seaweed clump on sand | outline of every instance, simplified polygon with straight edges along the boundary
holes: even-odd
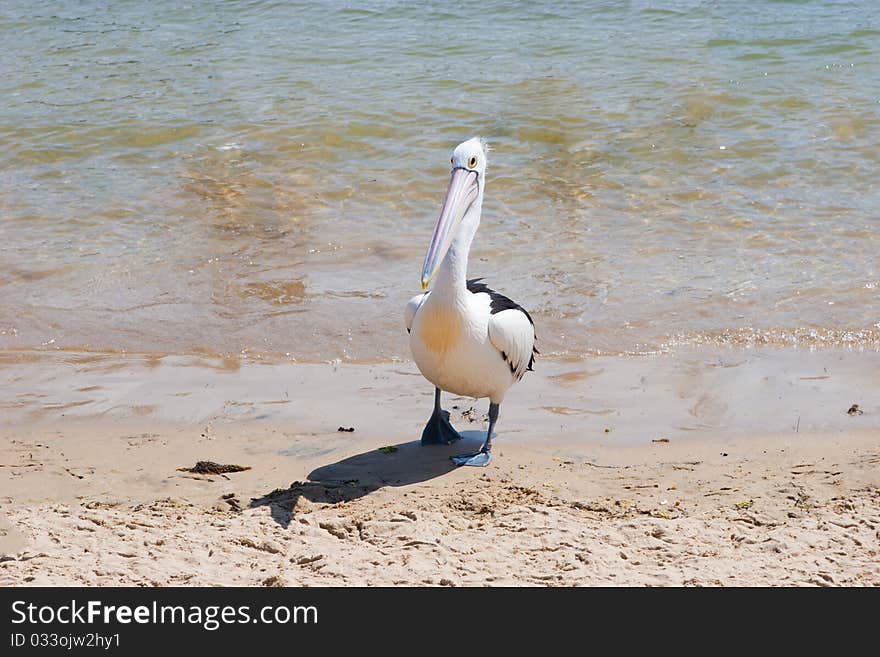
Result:
[[[245,471],[252,469],[248,466],[243,466],[235,464],[220,464],[209,461],[199,461],[191,468],[178,468],[178,471],[188,472],[196,474],[207,474],[211,475],[233,473]]]

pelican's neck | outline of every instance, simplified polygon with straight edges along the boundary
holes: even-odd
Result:
[[[482,190],[479,196],[470,209],[463,218],[459,229],[450,246],[438,271],[435,284],[432,290],[432,296],[445,301],[454,303],[463,300],[467,291],[466,283],[467,279],[468,260],[470,248],[480,221],[482,201]]]

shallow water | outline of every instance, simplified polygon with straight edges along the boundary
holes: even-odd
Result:
[[[512,11],[499,2],[369,3],[369,9],[350,9],[343,3],[228,2],[212,8],[202,4],[85,2],[5,3],[0,8],[0,211],[0,347],[290,355],[299,360],[408,358],[401,307],[419,288],[420,266],[448,178],[448,151],[463,138],[480,133],[493,145],[482,225],[472,253],[471,270],[534,312],[542,353],[562,355],[651,351],[681,344],[841,345],[880,350],[880,189],[880,6],[873,2],[683,2],[533,3]]]

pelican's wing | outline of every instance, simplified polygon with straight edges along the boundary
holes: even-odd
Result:
[[[405,323],[407,332],[410,332],[415,315],[420,306],[429,293],[429,292],[415,296],[410,299],[405,308]]]
[[[488,327],[489,338],[493,345],[500,351],[502,356],[510,367],[511,371],[517,380],[521,379],[525,372],[533,368],[535,337],[534,328],[528,316],[524,311],[517,309],[507,309],[490,316]]]
[[[479,279],[467,280],[467,289],[474,294],[485,294],[489,296],[490,312],[488,331],[490,340],[510,367],[512,373],[518,381],[526,372],[532,370],[534,355],[539,352],[535,347],[536,339],[533,322],[528,312],[509,298],[491,289]]]

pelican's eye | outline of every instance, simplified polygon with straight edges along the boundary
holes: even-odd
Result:
[[[477,161],[477,157],[473,156],[469,159],[468,163],[468,167],[472,169],[476,167]]]

